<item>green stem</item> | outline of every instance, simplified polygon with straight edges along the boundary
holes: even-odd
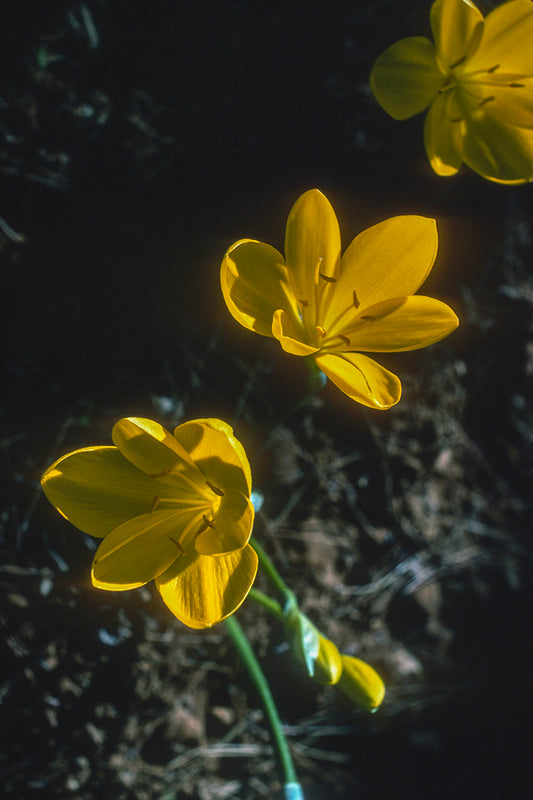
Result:
[[[282,620],[284,619],[284,614],[281,605],[275,600],[259,590],[252,587],[250,590],[248,597],[256,602],[266,609],[271,614]]]
[[[282,578],[271,560],[257,540],[252,536],[250,540],[250,543],[257,554],[261,565],[274,586],[283,596],[285,601],[289,601],[294,595]]]
[[[281,721],[270,688],[247,637],[234,614],[225,620],[226,627],[240,656],[250,675],[254,684],[260,695],[269,720],[275,742],[279,755],[283,771],[285,783],[285,793],[287,800],[303,800],[303,795],[297,777],[287,741],[283,732]]]

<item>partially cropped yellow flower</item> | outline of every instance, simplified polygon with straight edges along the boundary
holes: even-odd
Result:
[[[512,0],[497,7],[484,18],[476,6],[469,0],[436,0],[431,7],[430,18],[435,43],[424,37],[411,37],[399,41],[383,52],[376,61],[370,77],[371,87],[380,105],[395,119],[403,120],[429,108],[425,121],[424,136],[427,155],[435,172],[444,176],[455,174],[463,162],[485,178],[499,183],[516,184],[533,180],[533,3],[529,0]]]
[[[349,397],[367,406],[383,410],[397,403],[401,395],[401,385],[398,377],[363,353],[405,351],[420,348],[438,341],[455,329],[458,323],[457,317],[447,305],[435,299],[414,295],[431,270],[437,251],[438,239],[434,220],[418,216],[402,216],[386,220],[359,234],[342,256],[338,221],[331,205],[323,194],[315,189],[304,193],[293,206],[287,222],[285,242],[285,258],[270,245],[248,239],[238,241],[226,252],[221,269],[221,285],[225,301],[233,317],[245,327],[260,334],[276,338],[287,353],[313,358],[320,370]]]
[[[91,574],[93,586],[109,590],[124,590],[139,587],[154,579],[162,598],[176,617],[192,628],[209,627],[233,613],[244,600],[254,580],[257,569],[257,555],[248,542],[252,530],[254,511],[250,501],[251,481],[250,467],[244,450],[227,424],[217,419],[204,419],[187,422],[177,427],[173,435],[156,422],[140,418],[125,418],[114,425],[112,437],[115,446],[88,447],[63,456],[48,468],[42,478],[42,487],[48,499],[71,523],[84,532],[103,539],[95,554]]]

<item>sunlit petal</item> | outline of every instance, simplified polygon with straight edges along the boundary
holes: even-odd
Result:
[[[397,376],[387,370],[372,359],[359,353],[345,353],[341,354],[327,354],[315,358],[317,365],[337,387],[352,399],[364,405],[380,410],[389,408],[397,403],[401,396],[401,384]]]
[[[381,678],[375,670],[365,662],[357,658],[342,654],[343,671],[338,684],[342,691],[349,696],[352,701],[369,711],[377,709],[384,699],[385,693],[385,686]]]
[[[196,537],[195,543],[196,551],[204,555],[218,556],[242,548],[249,540],[252,530],[254,518],[254,508],[249,498],[240,492],[226,489],[217,514],[205,530]]]
[[[43,489],[49,501],[77,528],[94,536],[102,537],[126,521],[150,510],[155,496],[159,495],[160,487],[158,482],[139,471],[114,447],[90,447],[75,451],[59,459],[46,470],[41,479]]]
[[[389,300],[365,309],[366,323],[353,331],[347,330],[345,335],[349,338],[354,350],[369,352],[393,352],[414,350],[433,344],[451,333],[458,325],[457,317],[450,307],[437,299],[417,295]]]
[[[463,161],[462,149],[463,125],[460,117],[455,98],[451,93],[439,95],[427,113],[424,125],[424,140],[426,152],[432,167],[437,174],[443,176],[451,176],[457,173]]]
[[[248,459],[241,443],[235,438],[231,426],[221,420],[211,418],[188,421],[178,426],[174,432],[175,438],[193,461],[205,480],[220,491],[233,489],[249,496],[251,489],[251,474]]]
[[[162,573],[175,561],[184,556],[184,548],[180,541],[184,531],[198,525],[201,517],[195,509],[177,509],[144,514],[128,521],[111,532],[101,543],[94,557],[92,568],[92,584],[98,588],[113,590],[124,590],[142,586]]]
[[[285,241],[285,255],[289,279],[293,294],[298,304],[306,304],[312,317],[315,309],[315,274],[317,270],[328,276],[337,275],[340,260],[341,248],[339,225],[334,210],[325,196],[317,188],[306,192],[297,200],[290,212],[287,223]]]
[[[247,595],[254,581],[257,570],[258,560],[256,553],[250,545],[246,545],[243,549],[217,557],[202,555],[188,556],[174,564],[156,579],[156,585],[164,601],[175,616],[186,625],[193,628],[203,628],[210,627],[233,613],[241,604]]]
[[[477,7],[468,0],[436,0],[431,7],[430,19],[439,59],[443,68],[447,69],[460,62],[464,61],[476,52],[483,34],[483,16]]]
[[[257,241],[245,239],[237,242],[226,252],[221,268],[221,285],[224,298],[231,314],[241,325],[264,336],[271,336],[272,315],[277,308],[291,309],[295,307],[288,281],[285,263],[282,255],[271,246]]]
[[[332,322],[344,308],[351,306],[360,311],[368,306],[390,298],[413,294],[420,287],[432,268],[438,248],[438,239],[435,220],[419,216],[398,216],[381,222],[362,232],[355,238],[343,256],[340,277],[336,285],[323,325],[328,331]]]
[[[304,335],[301,325],[296,324],[292,315],[286,314],[283,310],[279,309],[274,314],[272,325],[272,334],[280,343],[283,349],[287,352],[295,355],[304,356],[314,353],[319,349],[316,345],[311,345],[303,341]]]
[[[378,102],[390,116],[398,120],[404,120],[426,109],[435,98],[444,81],[445,77],[438,67],[435,58],[435,45],[424,37],[411,37],[399,41],[387,49],[377,58],[370,76],[370,86]]]

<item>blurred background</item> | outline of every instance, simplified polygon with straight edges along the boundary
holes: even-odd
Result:
[[[205,632],[190,631],[170,616],[151,586],[127,594],[94,591],[88,574],[95,542],[68,525],[41,496],[38,477],[56,457],[77,447],[109,443],[112,424],[123,415],[151,416],[169,428],[188,418],[217,415],[229,422],[249,452],[255,486],[265,497],[254,532],[298,596],[302,609],[342,650],[374,664],[389,688],[383,707],[373,717],[352,707],[334,688],[323,689],[305,678],[288,656],[283,631],[249,601],[239,613],[276,693],[306,798],[527,797],[523,782],[529,772],[532,557],[531,526],[533,325],[532,188],[493,185],[465,169],[452,180],[434,175],[424,154],[421,116],[399,124],[380,110],[367,85],[372,63],[382,50],[404,35],[429,35],[429,1],[294,3],[93,0],[36,4],[22,0],[13,7],[0,55],[0,217],[2,390],[0,448],[1,731],[0,768],[5,795],[14,798],[171,798],[255,800],[280,796],[279,773],[260,703],[221,626]],[[363,409],[329,385],[306,407],[287,413],[305,395],[306,365],[281,352],[277,343],[245,332],[227,313],[219,287],[219,265],[228,245],[245,236],[282,248],[287,214],[300,193],[314,186],[325,192],[339,216],[344,247],[365,227],[395,214],[416,213],[437,218],[440,254],[422,292],[447,301],[460,316],[461,327],[444,341],[422,351],[379,358],[403,379],[400,405],[385,414]]]

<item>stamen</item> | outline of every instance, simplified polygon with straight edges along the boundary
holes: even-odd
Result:
[[[453,69],[465,62],[467,58],[466,56],[463,56],[455,62],[449,66],[449,69]]]
[[[166,469],[159,473],[154,474],[150,475],[150,477],[155,478],[161,478],[165,476],[171,472],[171,469]]]
[[[299,299],[298,302],[305,308],[309,306],[309,302],[304,299]]]
[[[513,88],[525,88],[525,85],[526,84],[513,82],[513,83],[508,84],[508,87]]]
[[[456,118],[450,118],[450,122],[455,123],[460,123],[462,120],[462,118],[460,117]]]
[[[152,505],[150,513],[153,513],[156,509],[158,506],[160,502],[160,497],[157,495],[155,495],[153,499]]]
[[[337,279],[333,277],[328,276],[320,272],[318,274],[321,279],[328,283],[333,283],[337,282]]]
[[[492,67],[488,69],[487,70],[488,73],[492,73],[496,71],[500,66],[500,64],[497,64]]]
[[[224,495],[224,491],[217,487],[213,484],[210,481],[206,480],[206,483],[211,490],[218,496],[223,497]]]
[[[376,317],[371,315],[362,315],[361,318],[362,320],[371,322],[376,320]]]
[[[321,326],[320,325],[316,325],[315,328],[316,331],[322,339],[326,337],[326,333],[325,329]]]
[[[357,309],[359,307],[360,303],[360,301],[359,301],[355,290],[353,290],[352,294],[354,307]]]
[[[214,521],[208,519],[206,515],[204,514],[203,513],[202,518],[207,527],[212,528],[210,529],[215,529],[216,526],[215,525]]]
[[[338,334],[338,336],[348,347],[350,344],[350,339],[346,336],[342,334]]]
[[[173,537],[169,537],[170,541],[172,541],[178,548],[183,555],[185,555],[186,551],[179,540],[174,539]]]
[[[485,98],[478,103],[478,107],[480,107],[490,102],[495,100],[495,96],[490,96]]]

